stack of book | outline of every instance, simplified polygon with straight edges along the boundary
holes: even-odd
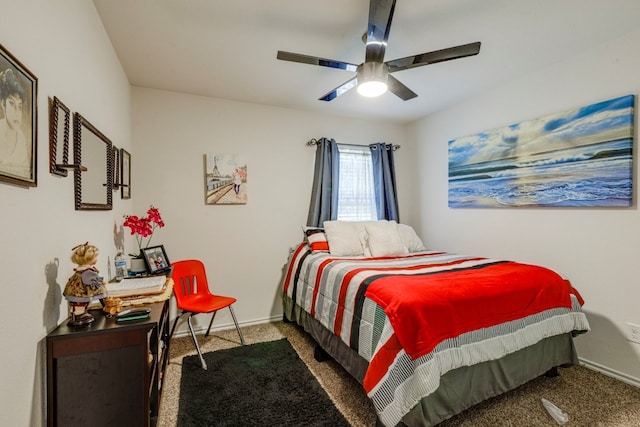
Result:
[[[157,294],[162,293],[165,289],[167,280],[165,275],[158,275],[156,276],[125,278],[119,282],[107,283],[106,287],[108,296],[113,297],[124,297]]]

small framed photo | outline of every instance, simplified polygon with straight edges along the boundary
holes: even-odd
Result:
[[[37,187],[37,78],[16,58],[0,44],[0,180],[14,184],[29,187]]]
[[[131,199],[131,154],[124,149],[120,149],[120,179],[119,184],[121,188],[121,199]]]
[[[142,249],[142,253],[145,263],[147,267],[147,271],[151,274],[159,274],[166,271],[169,271],[171,267],[170,263],[163,245],[154,246]]]

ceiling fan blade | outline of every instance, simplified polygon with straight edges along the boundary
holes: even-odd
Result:
[[[405,101],[417,97],[417,94],[391,75],[388,75],[387,82],[388,90],[393,93],[400,98]]]
[[[357,77],[353,77],[353,78],[334,89],[320,98],[318,100],[326,101],[330,101],[341,95],[356,86],[357,86]]]
[[[477,55],[480,50],[481,42],[467,44],[453,47],[421,54],[412,56],[389,61],[385,63],[389,66],[389,73],[394,72],[445,61],[457,59],[470,56]]]
[[[277,59],[320,66],[345,70],[354,72],[357,71],[357,65],[340,61],[316,57],[283,51],[278,51],[277,55]]]
[[[370,0],[369,18],[366,41],[366,51],[365,62],[383,62],[392,20],[396,2],[395,0]]]

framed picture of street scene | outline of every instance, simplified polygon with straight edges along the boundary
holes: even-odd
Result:
[[[247,180],[247,164],[244,158],[240,156],[232,154],[206,154],[205,159],[205,203],[212,205],[221,205],[246,204],[248,195]]]

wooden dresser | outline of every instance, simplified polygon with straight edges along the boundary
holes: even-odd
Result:
[[[66,321],[48,335],[46,339],[47,351],[47,425],[63,427],[84,426],[156,426],[162,389],[162,380],[168,359],[169,345],[169,300],[144,305],[152,310],[148,319],[117,323],[115,317],[108,316],[100,310],[91,311],[96,320],[92,324],[79,327],[68,326]]]

